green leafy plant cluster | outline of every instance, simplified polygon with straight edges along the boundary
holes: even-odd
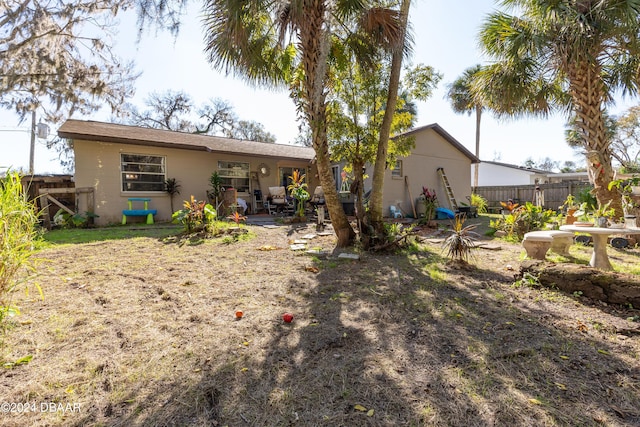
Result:
[[[576,202],[580,205],[585,206],[587,210],[591,211],[595,210],[598,205],[598,202],[593,192],[593,188],[584,188],[578,192],[575,198]]]
[[[530,202],[528,202],[523,205],[518,206],[510,211],[509,215],[503,215],[503,217],[490,222],[490,226],[496,230],[500,230],[506,233],[507,238],[522,240],[524,234],[530,231],[543,229],[549,223],[556,219],[556,213],[551,210],[545,210],[541,207],[537,206]]]
[[[0,178],[0,326],[4,323],[6,316],[18,314],[19,310],[11,305],[11,294],[20,286],[25,283],[29,273],[33,271],[34,265],[34,246],[38,237],[38,212],[35,203],[29,199],[27,192],[23,188],[20,175],[10,171],[4,177]],[[42,289],[36,284],[38,291],[42,296]]]
[[[513,285],[514,288],[526,287],[531,288],[539,288],[541,285],[539,279],[539,277],[529,272],[524,272],[522,275]]]
[[[222,179],[216,170],[211,175],[209,179],[211,190],[207,190],[207,194],[210,200],[214,202],[215,210],[217,216],[217,212],[220,211],[220,207],[223,202],[222,194],[224,190]]]
[[[86,211],[84,214],[78,213],[73,215],[62,209],[60,209],[55,213],[53,220],[53,224],[61,228],[85,228],[89,226],[91,219],[99,217],[95,213]]]
[[[305,202],[310,198],[310,194],[306,189],[308,185],[304,180],[306,175],[300,173],[298,169],[294,170],[292,175],[288,177],[291,182],[287,188],[290,192],[291,196],[297,201],[296,208],[296,216],[300,217],[304,217],[305,207]]]
[[[634,211],[638,206],[633,197],[632,198],[633,191],[633,187],[640,185],[640,176],[636,175],[628,179],[619,179],[611,181],[608,185],[608,189],[611,190],[614,188],[618,189],[622,193],[622,197],[623,209],[625,210],[625,214],[633,214]]]
[[[487,209],[488,203],[486,199],[482,196],[478,194],[474,193],[472,193],[470,198],[470,202],[471,206],[475,206],[477,210],[478,213],[487,213]]]
[[[192,194],[189,201],[184,201],[183,209],[174,212],[172,216],[172,222],[182,224],[187,233],[192,233],[202,231],[206,229],[208,225],[212,224],[216,218],[216,211],[213,206],[203,201],[197,201]]]
[[[423,186],[422,189],[421,197],[425,207],[425,219],[428,220],[435,218],[435,211],[438,206],[438,202],[436,193],[435,189],[430,189]]]
[[[384,223],[385,235],[385,240],[389,243],[396,241],[400,237],[404,234],[403,232],[404,226],[400,223],[391,222],[393,223]]]

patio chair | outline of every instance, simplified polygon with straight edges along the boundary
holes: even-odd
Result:
[[[267,207],[270,215],[274,215],[280,211],[285,211],[287,207],[288,203],[286,196],[286,191],[284,185],[279,187],[269,187],[269,196],[267,199]]]
[[[391,216],[391,218],[402,218],[403,216],[402,212],[395,206],[394,205],[390,205],[389,208]]]

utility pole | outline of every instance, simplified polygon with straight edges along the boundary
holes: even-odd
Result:
[[[33,109],[32,114],[31,130],[30,145],[30,153],[29,170],[29,174],[32,175],[34,174],[34,153],[35,149],[36,127],[36,111]]]

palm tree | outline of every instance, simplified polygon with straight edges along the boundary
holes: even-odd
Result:
[[[382,205],[384,183],[384,175],[387,163],[387,157],[389,141],[393,118],[395,112],[399,89],[400,76],[402,65],[402,60],[407,46],[406,39],[408,24],[408,18],[411,0],[402,0],[399,15],[400,20],[399,25],[400,34],[393,45],[389,83],[386,107],[379,135],[379,141],[378,148],[374,165],[372,181],[372,189],[370,198],[368,219],[370,224],[377,233],[382,235],[384,231]]]
[[[640,64],[640,0],[613,1],[593,0],[559,0],[555,1],[535,0],[502,0],[502,5],[518,12],[518,17],[499,11],[488,17],[481,30],[481,43],[485,51],[496,60],[481,73],[479,84],[488,99],[487,106],[501,114],[540,114],[544,116],[559,108],[576,116],[575,128],[585,147],[588,171],[599,203],[603,205],[610,201],[617,214],[622,215],[620,195],[615,188],[608,190],[608,184],[613,178],[609,140],[606,134],[605,110],[617,90],[636,96],[640,82],[638,71]]]
[[[481,93],[474,91],[474,82],[482,68],[479,64],[466,69],[461,76],[456,79],[449,87],[447,97],[450,99],[453,110],[457,113],[466,113],[470,114],[475,111],[476,121],[475,148],[475,154],[479,159],[480,137],[480,126],[482,113],[484,105]],[[475,164],[473,187],[478,188],[478,176],[479,164]]]
[[[170,198],[170,203],[171,213],[175,212],[174,211],[174,205],[173,201],[175,195],[179,195],[181,186],[178,182],[176,178],[169,178],[164,181],[165,188],[165,192],[169,194]]]
[[[332,173],[327,135],[327,98],[331,47],[334,41],[332,28],[350,22],[359,22],[365,27],[384,33],[397,28],[397,15],[386,13],[387,9],[370,7],[369,2],[361,0],[345,0],[338,2],[327,0],[296,0],[284,1],[260,0],[246,1],[208,0],[204,6],[205,48],[210,61],[216,68],[235,73],[255,84],[271,87],[287,85],[311,131],[311,142],[315,152],[320,183],[324,191],[326,204],[338,239],[337,246],[349,246],[355,237],[355,233],[346,216],[339,200]]]

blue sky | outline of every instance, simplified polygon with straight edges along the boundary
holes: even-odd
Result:
[[[286,91],[276,91],[250,87],[243,80],[214,71],[205,60],[203,38],[197,7],[191,9],[176,41],[168,34],[152,32],[144,34],[140,43],[134,43],[137,37],[135,18],[132,14],[120,17],[121,27],[117,50],[124,59],[133,59],[142,75],[137,82],[136,95],[131,101],[141,107],[145,98],[153,91],[162,92],[169,90],[187,92],[198,105],[214,98],[220,98],[230,102],[241,119],[258,121],[282,143],[292,142],[297,134],[295,108]],[[445,96],[447,85],[457,78],[467,67],[487,61],[482,57],[477,41],[478,30],[485,17],[495,9],[494,0],[414,0],[411,12],[415,43],[412,63],[431,65],[445,76],[432,98],[427,101],[418,103],[418,126],[437,123],[473,152],[475,148],[475,120],[473,116],[454,114]],[[497,120],[485,112],[482,120],[480,157],[484,160],[495,160],[498,156],[501,162],[520,164],[530,157],[536,160],[547,157],[560,161],[570,160],[581,161],[564,142],[564,117],[554,116],[544,120],[537,119]],[[29,159],[29,142],[28,123],[23,123],[21,130],[14,132],[19,120],[10,112],[0,111],[0,166],[27,167]],[[37,141],[36,150],[35,173],[61,172],[55,153],[47,151],[43,141]],[[635,100],[622,100],[611,110],[614,115],[639,102]],[[109,112],[100,112],[90,116],[76,118],[109,121]]]

